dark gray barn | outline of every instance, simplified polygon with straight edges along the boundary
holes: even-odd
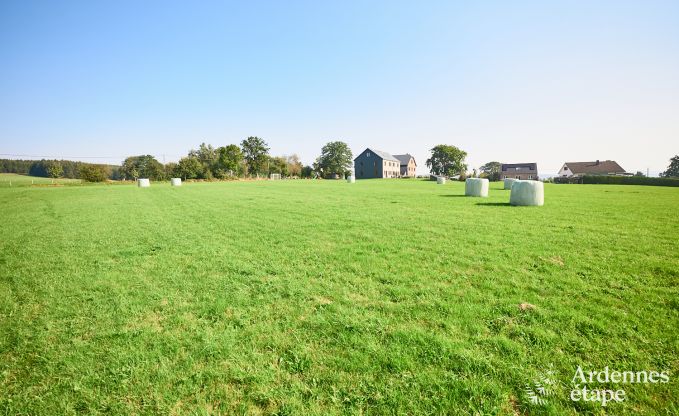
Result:
[[[357,179],[380,178],[396,178],[400,176],[401,162],[391,154],[381,151],[367,148],[354,159],[355,176]]]

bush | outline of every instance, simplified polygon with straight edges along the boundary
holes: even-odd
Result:
[[[85,181],[90,182],[101,182],[105,181],[109,177],[109,173],[107,165],[84,164],[80,166],[80,178]]]
[[[640,185],[663,186],[679,187],[679,179],[675,178],[660,178],[650,177],[628,176],[609,176],[587,175],[582,177],[579,183],[588,184],[603,184],[626,185]]]

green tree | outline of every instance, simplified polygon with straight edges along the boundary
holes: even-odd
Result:
[[[125,159],[121,168],[121,172],[127,179],[148,178],[154,180],[163,180],[165,176],[164,168],[162,164],[156,160],[152,155],[141,155],[139,156],[132,156]]]
[[[462,174],[466,172],[467,166],[464,162],[467,155],[466,152],[454,146],[440,144],[431,149],[431,157],[425,161],[428,168],[429,167],[432,174],[437,175],[453,176]]]
[[[314,168],[311,166],[307,166],[309,165],[302,167],[301,172],[301,177],[304,178],[310,178],[312,177],[314,172]]]
[[[173,162],[168,162],[163,166],[164,170],[164,174],[165,178],[169,178],[174,177],[174,173],[176,172],[178,164]]]
[[[278,157],[271,157],[269,161],[269,174],[275,173],[279,174],[283,177],[288,176],[288,165],[286,156],[282,156]]]
[[[183,179],[193,179],[204,178],[204,169],[203,165],[197,157],[193,156],[188,156],[179,160],[174,175]]]
[[[660,176],[669,178],[670,177],[679,177],[679,155],[676,155],[670,159],[670,164],[665,172],[661,173],[661,175]]]
[[[217,153],[216,168],[214,174],[218,177],[223,178],[229,176],[239,176],[242,172],[243,153],[237,145],[232,144],[227,146],[217,148],[216,153]]]
[[[58,178],[63,175],[64,170],[61,163],[57,161],[52,161],[47,164],[46,168],[48,176],[52,178]]]
[[[489,162],[480,167],[480,171],[491,181],[499,181],[501,177],[501,163],[496,161],[492,161],[494,162]]]
[[[82,164],[79,168],[79,174],[81,179],[88,182],[102,182],[106,181],[110,174],[109,168],[105,165],[93,164]]]
[[[194,157],[199,160],[203,167],[203,177],[208,178],[215,172],[217,168],[218,154],[217,150],[211,145],[202,142],[197,150],[190,150],[189,155],[190,157]]]
[[[251,136],[241,142],[241,146],[245,162],[246,162],[247,168],[249,174],[258,176],[265,171],[266,164],[269,160],[268,154],[269,148],[266,142],[260,138]]]
[[[343,176],[346,174],[350,173],[353,161],[352,153],[347,144],[341,141],[332,141],[323,146],[321,154],[317,160],[315,168],[323,177],[331,177],[335,175]]]
[[[634,176],[641,177],[645,177],[645,174],[643,172],[639,171],[637,171],[634,175]]]
[[[298,155],[294,154],[287,157],[287,170],[289,175],[295,177],[301,176],[302,170],[302,164]]]

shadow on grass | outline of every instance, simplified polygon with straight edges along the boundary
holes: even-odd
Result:
[[[453,194],[455,195],[451,194],[447,194],[443,195],[439,195],[442,197],[465,197],[465,195]]]
[[[510,206],[510,203],[508,202],[478,202],[480,203],[476,203],[476,205],[487,206]]]

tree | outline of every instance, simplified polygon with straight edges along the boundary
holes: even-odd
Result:
[[[108,166],[109,169],[110,167],[110,173],[109,178],[113,180],[120,180],[124,179],[124,175],[122,172],[122,167],[118,166]]]
[[[679,155],[676,155],[670,159],[670,164],[665,172],[661,173],[661,175],[660,176],[669,178],[670,177],[679,177]]]
[[[169,178],[174,177],[174,173],[176,172],[177,168],[177,163],[171,162],[164,164],[164,174],[165,178]]]
[[[480,171],[491,181],[499,181],[501,177],[501,163],[496,161],[492,161],[494,162],[489,162],[480,167]]]
[[[467,169],[467,165],[463,162],[467,155],[466,152],[452,145],[445,145],[438,145],[431,149],[431,157],[426,162],[427,167],[429,167],[431,172],[435,175],[453,176],[463,174]]]
[[[335,175],[343,176],[346,174],[350,173],[353,160],[352,153],[347,144],[341,141],[334,141],[326,144],[322,149],[321,155],[317,160],[315,169],[325,177],[331,177]]]
[[[312,177],[314,172],[314,168],[311,166],[307,166],[309,165],[305,166],[301,169],[301,177],[304,178],[310,178]]]
[[[214,146],[202,142],[197,151],[193,149],[189,151],[189,156],[194,157],[199,160],[203,167],[203,176],[208,179],[215,171],[217,167],[218,155],[217,150],[212,147]]]
[[[248,173],[258,175],[265,171],[265,166],[268,161],[268,154],[269,148],[266,142],[260,138],[251,136],[241,142],[241,146],[244,158],[248,169]]]
[[[121,168],[121,171],[126,178],[132,178],[136,180],[138,178],[147,178],[155,180],[163,180],[165,174],[163,165],[150,155],[141,155],[139,156],[132,156],[125,159]]]
[[[175,171],[175,175],[185,180],[188,179],[195,179],[204,177],[204,168],[202,164],[198,158],[194,156],[188,156],[179,160],[177,167]]]
[[[240,175],[242,170],[243,154],[241,150],[237,145],[232,144],[227,146],[217,148],[216,153],[217,153],[216,168],[214,172],[215,176],[222,178],[229,176],[236,176]]]
[[[79,174],[81,179],[88,182],[103,182],[108,178],[110,173],[106,165],[88,164],[82,164],[79,169]]]
[[[56,161],[52,161],[47,164],[46,168],[48,176],[52,178],[57,178],[61,176],[62,176],[64,170],[60,162]]]
[[[287,157],[287,170],[289,175],[295,177],[301,176],[302,170],[302,164],[298,155],[294,154]]]
[[[638,171],[633,175],[639,177],[643,177],[646,175],[643,172],[639,171]]]
[[[281,157],[270,157],[268,165],[268,171],[269,175],[273,173],[280,174],[284,177],[288,175],[287,163],[287,159],[286,155]]]

